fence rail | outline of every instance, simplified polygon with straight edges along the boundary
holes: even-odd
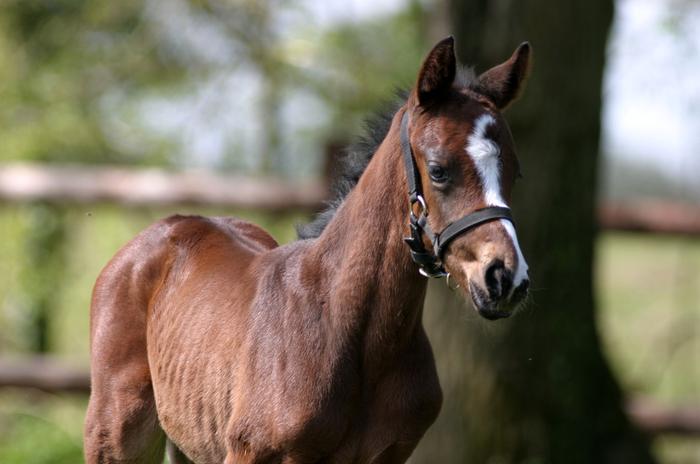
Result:
[[[87,394],[90,390],[90,378],[88,370],[63,363],[57,359],[39,356],[22,358],[4,359],[0,358],[0,388],[11,388],[34,389],[50,393],[70,393]],[[677,407],[671,408],[660,405],[648,399],[635,398],[627,403],[627,413],[639,429],[650,436],[665,435],[700,436],[700,407]]]
[[[0,358],[0,388],[28,388],[35,389],[50,393],[90,393],[90,376],[88,371],[84,368],[73,366],[54,358],[42,356],[34,356],[18,358]]]
[[[0,202],[12,203],[38,201],[49,201],[73,203],[99,203],[103,202],[146,207],[181,204],[195,204],[276,211],[288,209],[318,210],[327,197],[326,183],[321,181],[293,182],[279,178],[226,175],[203,171],[174,172],[161,169],[140,169],[102,166],[53,165],[30,163],[0,164]],[[638,201],[633,203],[605,203],[598,208],[597,214],[600,227],[609,230],[614,230],[683,235],[700,235],[700,206],[654,201]]]
[[[627,403],[626,408],[629,415],[635,424],[644,432],[651,436],[662,435],[675,435],[700,437],[700,406],[669,407],[663,406],[649,399],[641,398],[635,398]]]
[[[647,233],[666,234],[693,236],[700,235],[700,206],[696,205],[681,204],[667,201],[647,200],[630,202],[620,203],[606,203],[599,205],[597,212],[599,225],[604,229]]]
[[[177,172],[160,169],[142,169],[69,165],[54,165],[22,163],[0,165],[0,202],[27,202],[44,200],[71,203],[94,203],[107,202],[138,206],[151,206],[181,204],[196,204],[268,210],[303,209],[314,209],[319,207],[326,196],[326,189],[322,182],[292,182],[280,178],[225,175],[204,171]]]

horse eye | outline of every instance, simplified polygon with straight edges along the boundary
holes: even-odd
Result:
[[[435,163],[430,163],[428,167],[429,175],[432,181],[439,183],[444,183],[448,178],[446,170],[441,166]]]

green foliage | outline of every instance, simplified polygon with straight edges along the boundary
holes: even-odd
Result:
[[[258,169],[268,172],[306,171],[299,167],[313,162],[304,148],[294,158],[293,141],[304,139],[320,153],[328,136],[344,138],[359,125],[361,117],[391,96],[395,86],[409,87],[425,46],[425,12],[420,2],[411,2],[408,10],[359,23],[351,22],[322,26],[314,22],[314,12],[296,0],[243,2],[217,0],[159,4],[137,0],[114,3],[105,0],[77,1],[9,0],[0,11],[0,145],[0,160],[137,164],[182,164],[183,159],[192,162],[191,137],[208,138],[203,112],[218,120],[228,115],[215,112],[232,112],[242,119],[254,120],[259,134],[255,142],[241,143],[240,137],[225,141],[226,157],[219,165],[245,167],[241,159],[253,159]],[[313,130],[290,132],[283,114],[285,103],[301,95],[321,102],[331,115],[314,124]],[[236,98],[233,88],[223,83],[231,79],[239,80],[240,72],[253,74],[260,88],[243,90],[257,95],[242,108],[215,105]],[[162,124],[186,125],[188,117],[198,129],[196,135],[182,136],[182,129],[163,129]],[[190,115],[175,124],[163,112]],[[219,98],[201,97],[219,91],[227,92]]]
[[[27,208],[29,215],[29,233],[24,236],[25,251],[28,265],[23,269],[22,284],[25,303],[25,312],[28,317],[28,324],[24,332],[29,335],[29,346],[36,352],[49,352],[49,324],[54,303],[64,287],[64,271],[63,266],[66,261],[64,211],[60,206],[40,203],[32,205]]]
[[[0,13],[0,102],[0,160],[30,160],[60,162],[162,163],[163,153],[128,153],[121,151],[110,142],[104,127],[105,98],[111,95],[133,95],[154,87],[163,88],[174,84],[182,77],[183,66],[166,53],[150,22],[144,18],[142,1],[130,0],[116,3],[104,1],[29,1],[15,0],[4,3]]]
[[[330,103],[333,110],[333,123],[331,130],[340,135],[347,135],[348,121],[356,123],[367,114],[368,109],[375,109],[392,98],[397,90],[408,90],[413,86],[418,67],[428,46],[426,13],[419,3],[413,1],[408,9],[390,17],[374,19],[360,24],[344,24],[323,33],[316,41],[323,45],[317,48],[314,60],[316,64],[305,76],[311,87]]]
[[[295,238],[294,225],[306,219],[301,214],[292,212],[272,216],[252,211],[230,211],[212,208],[142,209],[126,213],[118,206],[78,207],[67,207],[57,212],[46,206],[36,206],[31,208],[2,206],[0,212],[0,274],[4,276],[0,281],[0,342],[0,352],[27,352],[35,348],[32,338],[35,332],[29,329],[33,316],[32,305],[44,303],[50,307],[50,322],[47,328],[48,347],[52,353],[86,363],[89,355],[88,317],[92,286],[99,272],[120,247],[140,231],[156,220],[174,213],[194,213],[208,215],[232,215],[247,219],[266,228],[279,242],[287,242]],[[61,245],[46,243],[56,238],[57,233],[62,236]],[[27,249],[34,246],[34,250],[27,254]],[[28,248],[16,246],[21,243]],[[27,231],[38,230],[36,234]]]
[[[23,392],[2,391],[0,395],[0,461],[4,464],[73,464],[82,462],[82,445],[81,441],[82,424],[86,402],[86,398],[56,395],[47,395],[35,392]]]

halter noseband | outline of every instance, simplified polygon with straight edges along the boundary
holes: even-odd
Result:
[[[409,190],[410,228],[411,235],[403,238],[410,249],[410,253],[413,260],[419,267],[419,272],[426,277],[440,278],[449,275],[442,264],[442,255],[450,242],[460,235],[484,223],[498,219],[506,219],[513,222],[509,208],[492,206],[477,210],[451,223],[439,233],[434,233],[430,227],[427,220],[428,211],[422,192],[422,184],[409,139],[408,124],[408,111],[405,110],[402,118],[400,136]],[[422,234],[427,235],[432,245],[432,250],[427,250],[424,245]],[[420,209],[416,212],[416,207]]]

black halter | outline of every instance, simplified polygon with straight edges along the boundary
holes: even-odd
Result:
[[[410,226],[411,236],[403,238],[410,249],[412,259],[419,267],[419,271],[423,276],[440,278],[449,275],[442,264],[442,256],[447,246],[453,239],[483,223],[498,219],[506,219],[513,222],[509,208],[492,206],[477,210],[451,223],[439,233],[434,233],[430,227],[427,220],[428,213],[426,204],[422,194],[422,184],[410,143],[408,128],[408,111],[405,111],[402,117],[400,137],[409,190]],[[427,235],[432,244],[432,250],[427,250],[424,245],[422,234]]]

